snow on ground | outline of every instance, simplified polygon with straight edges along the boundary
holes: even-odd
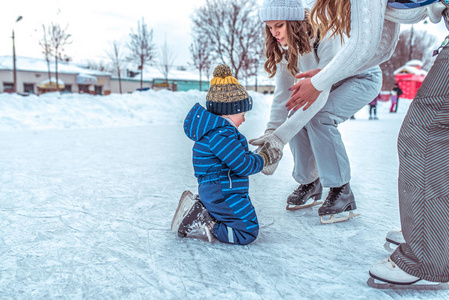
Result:
[[[259,239],[248,246],[238,246],[179,238],[168,229],[181,193],[186,189],[197,191],[191,160],[192,142],[185,136],[181,125],[186,113],[195,102],[204,103],[205,92],[183,92],[152,91],[118,96],[61,95],[57,94],[25,97],[0,94],[0,299],[210,299],[216,297],[223,299],[449,299],[449,291],[409,291],[375,290],[366,285],[370,264],[389,255],[383,247],[386,232],[399,228],[396,138],[409,101],[401,100],[398,114],[388,114],[388,103],[379,103],[379,121],[368,121],[368,106],[356,114],[356,120],[350,120],[340,126],[352,165],[352,184],[361,216],[344,223],[321,225],[317,213],[318,207],[301,211],[285,211],[286,197],[298,186],[291,177],[292,157],[288,147],[276,173],[271,176],[258,174],[251,177],[250,194],[257,211],[261,227]],[[271,97],[252,93],[256,106],[240,129],[249,138],[257,136],[265,130]]]

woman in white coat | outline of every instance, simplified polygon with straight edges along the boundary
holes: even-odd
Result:
[[[249,142],[255,145],[261,145],[271,137],[270,144],[280,144],[281,150],[284,143],[289,143],[294,159],[293,177],[300,185],[287,199],[287,209],[299,209],[320,203],[305,204],[311,199],[316,200],[321,199],[323,186],[330,188],[327,197],[318,212],[323,222],[333,222],[347,220],[352,214],[344,217],[332,215],[356,209],[355,199],[349,184],[351,177],[349,160],[338,127],[340,123],[345,121],[362,108],[378,94],[381,88],[382,76],[380,68],[376,66],[343,79],[330,86],[320,95],[320,99],[312,105],[290,114],[285,105],[293,93],[289,90],[295,83],[294,75],[304,71],[306,76],[311,76],[327,65],[342,48],[345,39],[341,37],[332,37],[328,34],[322,35],[313,33],[309,17],[309,11],[305,9],[301,0],[279,0],[275,1],[265,0],[259,11],[260,18],[266,25],[266,56],[265,69],[275,80],[275,91],[269,120],[264,136]],[[265,175],[274,172],[275,165],[270,170],[264,169]]]

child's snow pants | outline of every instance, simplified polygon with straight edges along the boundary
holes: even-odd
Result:
[[[221,242],[241,245],[245,245],[251,243],[257,238],[259,230],[259,226],[256,213],[249,196],[248,193],[230,193],[224,188],[221,179],[216,179],[209,181],[205,180],[199,184],[198,191],[201,201],[211,215],[217,222],[213,229],[213,235]]]

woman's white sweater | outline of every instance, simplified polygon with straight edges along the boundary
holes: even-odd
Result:
[[[324,105],[328,99],[329,90],[323,91],[315,102],[308,109],[304,111],[300,109],[287,120],[288,116],[288,112],[285,105],[290,98],[292,93],[288,89],[295,83],[296,79],[287,69],[287,62],[284,58],[277,66],[275,78],[275,88],[273,101],[271,106],[270,119],[267,125],[267,129],[276,129],[275,133],[285,144],[300,130],[304,127],[307,123]],[[301,73],[307,71],[317,68],[324,68],[342,48],[342,42],[340,37],[332,38],[328,36],[322,37],[317,49],[316,54],[314,50],[298,57],[298,62],[297,66]],[[311,44],[315,42],[312,39]]]
[[[351,26],[350,37],[343,48],[322,71],[313,77],[311,81],[314,87],[320,91],[324,91],[337,82],[352,75],[357,74],[373,66],[376,66],[390,58],[396,46],[399,33],[399,23],[410,24],[418,22],[428,17],[432,23],[438,23],[442,17],[442,13],[445,8],[444,4],[439,2],[426,6],[410,9],[397,9],[387,8],[387,0],[351,0]]]

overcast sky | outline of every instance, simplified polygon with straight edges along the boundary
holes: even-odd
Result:
[[[128,0],[124,1],[102,0],[45,0],[41,1],[29,0],[18,0],[9,2],[0,12],[0,55],[12,55],[12,32],[14,28],[16,40],[16,54],[21,56],[42,57],[39,41],[42,37],[42,24],[48,25],[52,22],[57,22],[68,25],[67,32],[71,34],[73,43],[67,47],[66,53],[76,61],[84,59],[107,60],[106,50],[110,50],[112,41],[116,40],[127,41],[132,27],[136,31],[138,21],[143,18],[149,29],[154,29],[153,41],[159,48],[163,45],[165,36],[168,44],[177,55],[175,64],[186,64],[189,59],[188,48],[191,41],[191,17],[193,10],[204,4],[206,0]],[[24,16],[21,21],[15,23],[18,16]]]
[[[42,24],[49,25],[52,21],[68,26],[67,32],[71,34],[73,43],[67,47],[66,54],[75,61],[80,62],[88,59],[108,61],[106,51],[111,50],[111,41],[118,40],[126,44],[131,28],[137,29],[137,22],[143,18],[149,29],[154,29],[153,42],[157,45],[158,49],[163,45],[165,36],[169,46],[176,55],[175,65],[186,65],[190,61],[189,46],[191,42],[191,31],[195,29],[191,25],[191,16],[195,9],[205,4],[206,0],[129,0],[117,2],[112,0],[79,0],[75,1],[65,0],[45,0],[41,1],[29,0],[9,1],[0,12],[0,55],[12,55],[12,44],[11,35],[14,28],[16,39],[16,55],[43,58],[39,41],[42,37]],[[441,41],[448,34],[443,24],[436,25],[430,24],[417,26],[427,28],[429,32],[436,33]],[[23,16],[22,20],[16,23],[17,16]]]

